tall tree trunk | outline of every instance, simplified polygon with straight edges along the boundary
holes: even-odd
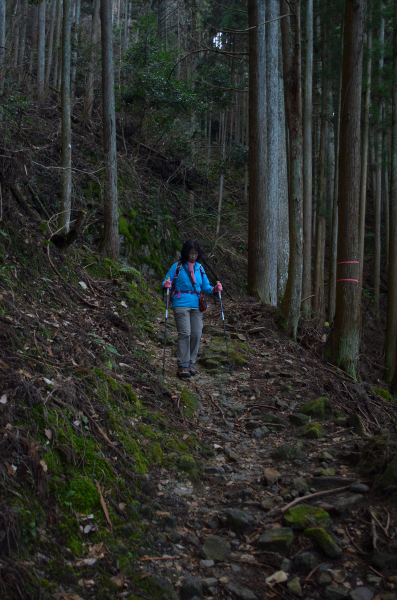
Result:
[[[71,57],[71,4],[72,0],[64,0],[63,5],[62,47],[62,72],[61,95],[62,127],[62,180],[61,203],[61,211],[58,224],[62,234],[69,232],[71,209],[71,194],[72,184],[71,161],[72,152],[71,143],[71,116],[70,79]]]
[[[284,94],[284,85],[282,73],[282,62],[281,39],[279,44],[279,67],[278,71],[279,77],[279,97],[278,101],[279,107],[279,146],[278,169],[278,270],[277,278],[278,294],[278,300],[281,301],[284,295],[287,283],[288,275],[289,249],[289,226],[288,203],[288,179],[287,158],[288,156],[286,134],[286,120]]]
[[[114,80],[113,40],[112,29],[112,0],[101,0],[102,64],[102,89],[103,111],[103,141],[105,168],[104,179],[104,237],[102,249],[104,255],[117,260],[119,251],[118,218],[117,177],[117,161],[116,138]]]
[[[224,161],[225,163],[226,145],[226,131],[227,113],[226,108],[222,114],[222,119],[221,150],[221,156],[222,164],[221,171],[219,188],[218,209],[217,221],[215,239],[217,241],[219,236],[221,217],[221,210],[223,201],[224,181],[225,174],[224,167],[225,169]]]
[[[90,52],[85,96],[84,111],[84,119],[87,120],[91,119],[94,100],[94,82],[95,60],[97,52],[97,47],[99,24],[99,17],[101,0],[94,0],[94,7],[92,19],[90,43]]]
[[[29,70],[29,74],[33,74],[33,66],[34,62],[33,60],[35,56],[37,49],[37,42],[38,20],[38,6],[34,4],[31,8],[32,16],[31,23],[30,46]]]
[[[74,39],[75,49],[73,53],[72,60],[71,85],[71,101],[73,105],[75,97],[76,89],[76,80],[77,66],[78,54],[80,46],[81,35],[80,28],[81,1],[82,0],[76,0],[76,8],[74,28]]]
[[[16,72],[18,65],[19,39],[20,35],[21,8],[19,1],[17,1],[15,7],[12,31],[10,38],[10,42],[12,43],[13,47],[12,55],[11,60],[11,66]]]
[[[383,106],[382,99],[379,104],[379,109],[377,121],[376,136],[376,188],[374,200],[374,242],[375,246],[374,251],[374,310],[376,318],[379,320],[380,280],[381,254],[381,208],[382,186],[382,153],[383,135],[382,128]],[[379,66],[379,85],[382,81],[382,75],[384,60],[384,46],[385,20],[383,16],[381,18],[379,38],[380,51]]]
[[[26,36],[27,24],[28,4],[26,0],[22,0],[21,13],[21,19],[20,34],[18,59],[19,81],[20,83],[24,74],[25,62]]]
[[[3,92],[4,81],[5,69],[5,54],[6,32],[6,0],[0,0],[0,94],[4,93]]]
[[[266,163],[266,59],[265,26],[257,26],[265,21],[265,5],[263,0],[248,0],[249,42],[249,163],[248,244],[248,294],[252,295],[261,300],[265,300],[265,294],[267,274],[265,270],[266,256],[266,186],[264,170]]]
[[[128,36],[129,32],[128,19],[129,21],[129,0],[125,0],[125,7],[124,26],[123,43],[123,47],[124,53],[128,48],[129,40]],[[179,31],[179,15],[178,17],[178,33]],[[180,64],[179,62],[178,67],[178,71],[179,73]],[[179,14],[179,7],[178,9],[178,16]],[[179,41],[178,43],[178,49],[179,47]]]
[[[266,4],[266,21],[271,21],[266,26],[266,77],[267,141],[267,157],[266,196],[267,200],[266,215],[266,230],[267,234],[266,247],[266,259],[265,268],[267,272],[264,301],[273,306],[277,306],[277,277],[278,233],[278,212],[279,208],[278,185],[279,137],[279,107],[278,98],[279,92],[278,88],[279,82],[278,60],[279,38],[279,23],[277,19],[279,12],[279,0],[268,0]]]
[[[390,162],[390,141],[389,132],[387,129],[384,134],[384,146],[385,166],[382,174],[383,180],[383,184],[382,188],[384,192],[383,197],[384,214],[385,232],[386,274],[388,274],[389,258],[390,234],[390,204],[389,181],[389,170],[388,166]],[[386,107],[384,111],[388,112]]]
[[[371,91],[372,61],[372,31],[369,29],[367,36],[368,58],[366,69],[366,89],[364,101],[363,133],[362,150],[362,161],[360,187],[360,210],[359,233],[359,256],[360,278],[360,291],[363,285],[364,252],[365,234],[365,222],[367,194],[368,170],[369,131],[369,119]]]
[[[44,96],[45,72],[45,29],[46,7],[46,1],[42,0],[38,6],[38,40],[37,63],[37,93],[38,99],[42,100]]]
[[[310,314],[311,306],[311,264],[312,242],[312,121],[313,103],[312,99],[313,79],[313,0],[307,0],[306,17],[305,66],[304,91],[303,122],[303,237],[303,275],[302,292],[303,298],[306,298],[302,304],[302,309],[306,314]]]
[[[390,208],[390,239],[388,281],[387,310],[386,342],[385,347],[385,368],[384,377],[387,382],[392,382],[392,387],[393,393],[397,393],[397,353],[396,349],[397,339],[397,0],[394,0],[393,62],[392,110],[392,125],[391,132],[392,136],[391,151],[391,185]]]
[[[342,71],[340,68],[340,74],[337,93],[337,97],[334,124],[334,171],[333,194],[331,217],[330,238],[329,283],[328,314],[328,319],[331,324],[335,318],[336,295],[336,281],[337,259],[338,216],[338,189],[339,167],[339,150],[340,128],[341,95],[342,87]],[[342,20],[340,47],[340,62],[342,65],[344,28],[344,21]]]
[[[58,90],[58,74],[60,66],[60,62],[59,58],[61,53],[61,46],[60,42],[61,38],[62,16],[62,0],[57,0],[56,21],[55,46],[55,58],[54,65],[53,84]]]
[[[326,222],[328,179],[329,123],[329,107],[330,101],[329,78],[327,71],[327,40],[326,23],[323,33],[323,63],[322,68],[323,72],[321,85],[322,89],[321,123],[319,164],[319,186],[318,201],[316,217],[316,241],[314,271],[314,300],[313,304],[314,314],[317,324],[320,324],[320,320],[324,318],[325,314],[324,264],[325,256]]]
[[[54,42],[54,38],[56,23],[56,18],[57,4],[59,0],[53,0],[51,10],[51,15],[50,28],[48,38],[48,43],[47,58],[45,74],[45,88],[48,89],[50,76],[51,72],[53,55]]]
[[[339,169],[338,253],[337,286],[335,325],[331,338],[333,359],[335,363],[352,376],[356,378],[359,349],[359,255],[358,232],[360,182],[360,141],[362,70],[365,0],[346,0],[344,45],[342,75],[342,94]]]
[[[285,101],[289,138],[289,228],[290,250],[287,288],[280,307],[286,332],[292,337],[296,338],[297,327],[299,322],[302,286],[303,238],[303,168],[302,147],[303,143],[302,128],[302,101],[301,78],[301,47],[300,0],[295,1],[295,38],[293,44],[292,37],[291,16],[286,16],[281,21]],[[280,14],[285,15],[291,11],[286,0],[280,0]]]

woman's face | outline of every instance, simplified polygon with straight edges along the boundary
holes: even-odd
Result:
[[[198,255],[198,253],[196,249],[192,248],[189,251],[189,262],[196,262]]]

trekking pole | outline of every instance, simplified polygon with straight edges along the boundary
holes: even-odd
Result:
[[[232,374],[232,368],[229,355],[228,342],[226,330],[224,313],[223,308],[221,293],[219,290],[218,294],[220,303],[221,313],[223,323],[225,339],[226,344],[227,354],[229,364],[230,374]],[[218,280],[217,284],[221,283]]]
[[[167,288],[166,310],[165,319],[164,341],[163,354],[163,362],[162,375],[164,378],[165,368],[165,350],[166,348],[167,330],[168,310],[169,308],[169,300],[170,288]],[[167,281],[170,281],[170,278],[168,276]]]

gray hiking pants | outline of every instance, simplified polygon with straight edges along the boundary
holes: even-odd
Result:
[[[175,307],[173,310],[178,333],[177,352],[177,358],[178,366],[185,367],[189,367],[195,364],[199,348],[202,333],[203,323],[203,314],[200,310],[186,307]]]

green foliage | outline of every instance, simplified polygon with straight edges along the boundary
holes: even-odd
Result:
[[[177,52],[162,47],[157,38],[157,28],[154,14],[144,16],[139,25],[139,38],[137,42],[131,45],[125,56],[122,74],[122,84],[118,101],[118,106],[128,110],[138,118],[141,128],[145,125],[150,127],[152,134],[164,135],[165,132],[171,133],[173,138],[182,140],[183,134],[190,136],[190,129],[188,121],[194,110],[200,109],[200,100],[194,90],[191,81],[178,81],[175,76],[175,71],[174,67],[177,60]]]

